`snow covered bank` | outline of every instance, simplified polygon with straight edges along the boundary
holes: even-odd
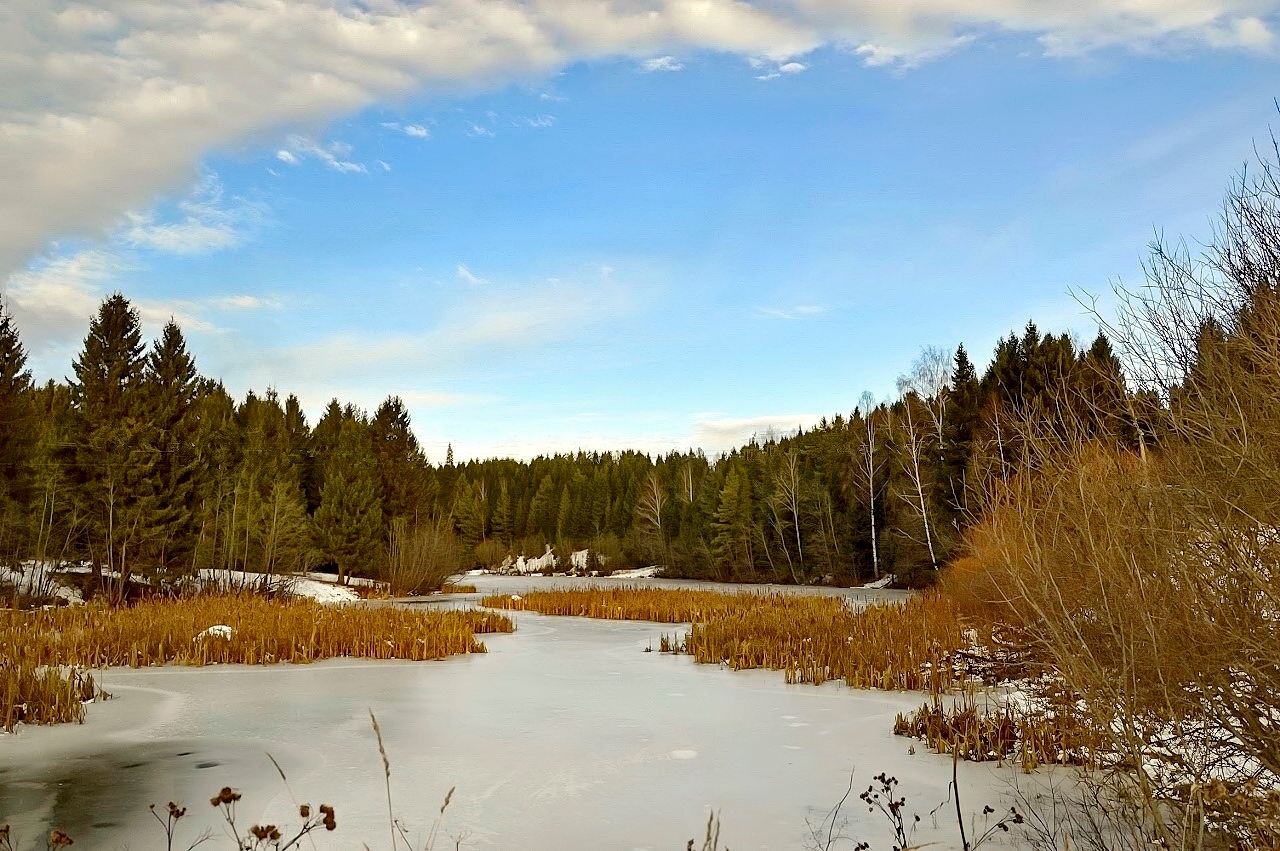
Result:
[[[352,587],[336,584],[336,577],[330,574],[308,574],[303,576],[236,571],[206,570],[199,571],[199,579],[205,588],[211,586],[224,589],[247,588],[272,590],[295,596],[309,598],[325,604],[341,604],[359,601],[361,597]],[[372,579],[362,581],[372,583]]]

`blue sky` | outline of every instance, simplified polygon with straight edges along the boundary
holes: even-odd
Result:
[[[245,54],[274,7],[252,2],[192,4],[208,17],[163,27],[116,10],[109,20],[59,4],[9,51],[73,55],[78,63],[40,64],[8,81],[0,120],[20,129],[0,145],[32,144],[23,165],[0,155],[0,208],[23,222],[2,246],[6,304],[16,315],[38,379],[65,377],[100,298],[118,289],[137,303],[151,334],[171,315],[183,326],[201,369],[239,394],[251,388],[297,393],[314,417],[331,396],[372,409],[389,393],[402,396],[433,459],[451,442],[458,458],[578,449],[724,449],[770,427],[786,429],[853,407],[864,389],[886,398],[923,346],[966,346],[981,366],[998,338],[1034,319],[1041,328],[1092,337],[1097,325],[1071,293],[1097,293],[1105,316],[1112,282],[1140,283],[1143,251],[1156,230],[1205,239],[1226,185],[1276,120],[1275,3],[1227,3],[1188,18],[1180,4],[1146,3],[1118,18],[1012,4],[975,21],[942,15],[943,0],[922,0],[911,23],[838,19],[858,2],[756,20],[747,4],[727,4],[734,18],[687,33],[678,3],[639,3],[674,21],[659,39],[601,26],[588,38],[561,21],[543,47],[526,45],[459,2],[412,8],[388,1],[361,8],[318,6],[341,24],[398,25],[395,37],[365,34],[319,60],[304,35],[260,59]],[[467,19],[459,37],[437,23],[409,50],[464,56],[443,69],[403,58],[403,32],[423,10]],[[94,61],[109,69],[107,84],[88,79]]]

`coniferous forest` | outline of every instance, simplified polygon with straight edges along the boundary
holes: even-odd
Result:
[[[234,399],[216,378],[202,375],[175,322],[148,344],[137,312],[120,293],[102,302],[65,383],[33,384],[20,334],[6,311],[0,316],[0,559],[12,566],[31,559],[84,563],[123,590],[129,577],[171,581],[203,569],[242,570],[268,574],[315,569],[386,579],[399,591],[425,591],[459,569],[499,566],[508,556],[541,555],[549,545],[565,564],[569,553],[588,548],[591,571],[659,564],[667,575],[734,581],[862,583],[893,575],[899,584],[923,585],[956,553],[964,531],[976,519],[975,484],[1000,472],[1018,453],[1012,422],[1086,419],[1088,431],[1142,445],[1142,396],[1127,393],[1119,361],[1102,333],[1087,348],[1065,335],[1043,334],[1033,323],[1001,340],[981,373],[962,344],[952,352],[928,347],[898,383],[898,398],[879,402],[867,394],[806,432],[760,436],[719,458],[694,450],[655,458],[632,450],[469,462],[424,457],[401,399],[391,396],[371,413],[336,399],[310,424],[297,398],[270,389]]]

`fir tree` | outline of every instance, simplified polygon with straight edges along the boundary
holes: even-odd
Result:
[[[198,475],[201,471],[195,444],[197,424],[192,411],[201,382],[179,327],[172,320],[165,327],[161,336],[146,359],[142,386],[147,415],[155,433],[155,444],[158,454],[153,474],[146,483],[147,494],[155,506],[146,555],[160,567],[169,570],[188,562],[194,543],[194,503]]]
[[[411,428],[409,415],[400,397],[388,397],[376,411],[370,424],[374,454],[388,518],[404,518],[412,521],[423,507],[425,457]]]
[[[118,293],[107,298],[92,321],[81,354],[73,364],[76,380],[70,385],[75,424],[72,464],[77,492],[84,509],[86,551],[96,569],[107,568],[114,581],[111,589],[119,598],[124,593],[137,553],[147,544],[159,520],[158,502],[148,485],[154,476],[160,454],[155,447],[156,429],[147,419],[142,389],[145,360],[138,312]]]
[[[31,458],[35,436],[31,395],[31,374],[26,368],[26,353],[4,304],[0,300],[0,563],[15,566],[19,563],[28,530],[27,516],[33,481]]]
[[[342,423],[336,444],[326,466],[320,503],[314,518],[324,552],[336,563],[340,582],[355,571],[367,574],[375,572],[383,538],[383,513],[372,449],[364,425],[355,419]]]

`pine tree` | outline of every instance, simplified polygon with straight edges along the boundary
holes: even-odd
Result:
[[[510,546],[514,525],[512,503],[506,478],[499,482],[499,492],[491,522],[491,532],[493,537],[506,546]]]
[[[323,414],[311,433],[308,465],[302,476],[307,499],[308,510],[314,513],[320,504],[325,472],[331,456],[335,451],[346,414],[338,400],[334,397],[328,404]]]
[[[939,483],[943,489],[942,501],[953,515],[959,515],[967,507],[967,493],[966,474],[981,413],[981,390],[975,369],[962,344],[956,350],[951,381],[951,397],[949,415],[945,430]]]
[[[558,501],[555,494],[555,487],[553,477],[548,473],[542,478],[530,503],[526,525],[526,534],[540,536],[545,540],[553,540],[557,517]]]
[[[4,304],[0,300],[0,564],[17,565],[22,557],[28,531],[27,514],[33,484],[32,455],[35,434],[31,395],[31,373],[26,368],[26,353]]]
[[[752,547],[755,536],[752,519],[753,515],[750,482],[735,465],[730,467],[719,495],[718,505],[714,517],[712,544],[720,579],[727,581],[739,576],[750,575],[754,570],[754,561]]]
[[[376,572],[384,535],[382,504],[372,450],[364,424],[354,419],[342,423],[337,442],[326,466],[320,502],[314,518],[324,552],[337,564],[340,582],[357,570],[366,574]]]
[[[155,431],[155,443],[158,454],[153,476],[146,483],[148,495],[155,505],[155,512],[147,538],[148,549],[145,555],[163,569],[171,571],[181,565],[187,565],[194,545],[194,504],[197,488],[197,477],[201,470],[196,454],[195,440],[197,425],[193,408],[201,380],[179,327],[170,320],[146,360],[142,387],[148,418]]]
[[[411,428],[409,415],[400,397],[388,397],[376,411],[370,425],[379,478],[388,518],[402,518],[413,520],[423,508],[425,457]]]
[[[148,420],[142,389],[145,361],[138,312],[118,293],[107,298],[92,321],[81,354],[73,364],[76,380],[71,385],[71,399],[76,419],[72,463],[79,498],[83,504],[86,536],[83,542],[96,570],[106,567],[114,581],[113,590],[118,599],[123,596],[138,550],[146,545],[157,521],[158,502],[148,487],[158,465],[155,425]]]
[[[236,415],[235,402],[221,383],[207,380],[201,383],[194,401],[192,415],[196,423],[194,439],[196,460],[202,474],[197,478],[194,519],[196,542],[191,561],[193,568],[228,570],[235,566],[239,540],[235,525],[241,517],[239,474],[244,454],[245,436]]]

